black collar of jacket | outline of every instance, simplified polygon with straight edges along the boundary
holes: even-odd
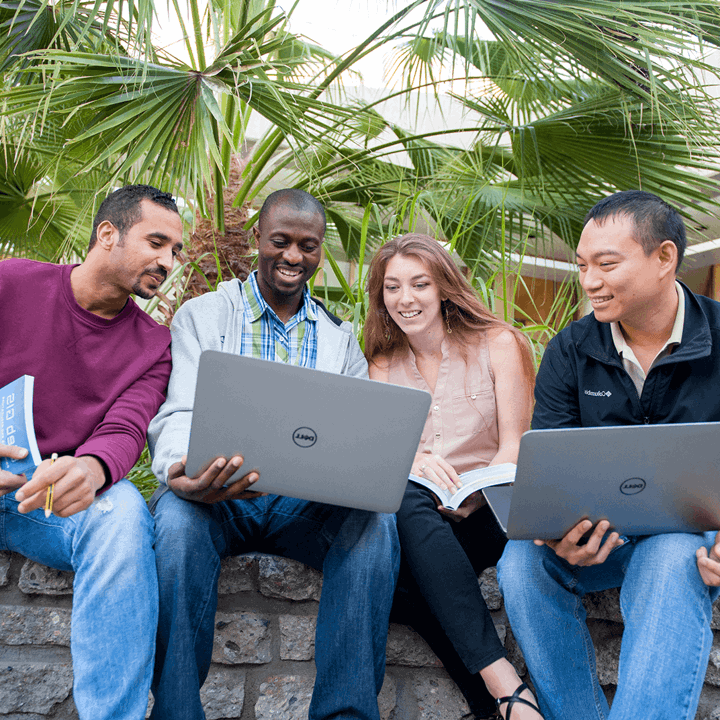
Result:
[[[706,310],[714,310],[715,325],[720,318],[720,305],[714,301],[694,295],[685,284],[679,281],[685,295],[685,319],[681,344],[671,354],[659,361],[658,365],[699,359],[708,356],[712,350],[712,338],[711,327]],[[622,362],[613,342],[610,324],[597,321],[592,313],[575,324],[580,333],[573,339],[578,350],[606,364],[622,367]],[[715,307],[704,307],[707,303],[712,303]]]

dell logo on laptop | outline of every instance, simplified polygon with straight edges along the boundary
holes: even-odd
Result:
[[[620,491],[626,495],[633,495],[641,492],[646,486],[646,481],[638,477],[634,477],[623,481],[620,486]]]
[[[307,448],[312,446],[316,443],[317,435],[314,430],[308,427],[300,427],[293,432],[293,442],[300,447]]]

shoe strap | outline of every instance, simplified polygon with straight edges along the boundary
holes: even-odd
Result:
[[[511,696],[507,696],[496,699],[496,705],[499,711],[502,704],[507,703],[507,707],[506,711],[505,720],[510,720],[512,711],[512,707],[516,702],[530,707],[541,715],[540,709],[532,702],[519,696],[524,691],[530,689],[524,681],[514,692]]]

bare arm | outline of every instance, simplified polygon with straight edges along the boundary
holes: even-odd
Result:
[[[520,441],[523,433],[529,430],[532,413],[532,382],[524,366],[522,351],[515,336],[507,329],[489,335],[489,350],[491,366],[495,377],[495,392],[499,437],[499,450],[488,465],[495,465],[505,463],[517,463]]]

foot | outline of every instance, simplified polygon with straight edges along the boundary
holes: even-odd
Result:
[[[510,696],[504,696],[496,699],[496,703],[501,716],[505,720],[542,720],[542,716],[534,698],[526,683],[523,682]]]

